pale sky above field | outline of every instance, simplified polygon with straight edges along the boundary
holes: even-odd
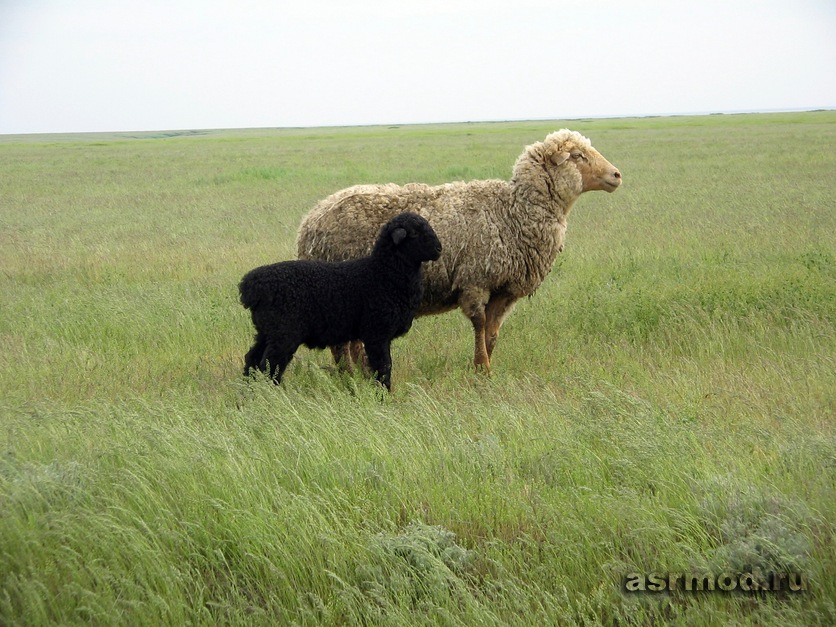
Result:
[[[836,0],[703,0],[695,2],[631,0],[331,0],[0,0],[0,134],[380,124],[536,119],[827,108],[836,108]]]

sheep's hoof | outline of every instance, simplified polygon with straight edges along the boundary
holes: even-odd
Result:
[[[486,363],[475,363],[475,369],[476,373],[481,375],[490,376],[491,372],[490,365]]]

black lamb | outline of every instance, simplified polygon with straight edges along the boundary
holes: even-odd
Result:
[[[343,262],[307,260],[286,261],[256,268],[245,275],[239,285],[241,304],[250,311],[256,331],[253,347],[245,355],[245,377],[255,368],[265,373],[268,367],[270,376],[277,384],[300,344],[319,349],[355,340],[364,341],[369,366],[377,380],[391,390],[391,341],[409,331],[423,295],[421,263],[440,258],[441,245],[435,232],[426,220],[417,214],[405,212],[383,225],[370,256]]]

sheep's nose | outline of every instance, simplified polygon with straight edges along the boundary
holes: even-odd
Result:
[[[614,170],[613,175],[616,179],[621,179],[622,176],[619,170],[615,169],[617,170]]]

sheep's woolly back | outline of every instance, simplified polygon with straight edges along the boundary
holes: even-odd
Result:
[[[434,313],[456,307],[459,294],[465,290],[509,294],[516,298],[531,294],[543,280],[563,246],[567,215],[584,188],[583,175],[568,154],[580,151],[614,169],[591,145],[590,141],[580,133],[562,129],[527,147],[515,162],[511,181],[489,180],[451,183],[435,186],[414,183],[408,184],[359,185],[339,191],[321,201],[302,221],[297,238],[298,256],[303,259],[342,260],[367,255],[381,226],[399,212],[412,211],[424,216],[434,228],[444,248],[440,260],[425,265],[425,295],[419,314]]]

